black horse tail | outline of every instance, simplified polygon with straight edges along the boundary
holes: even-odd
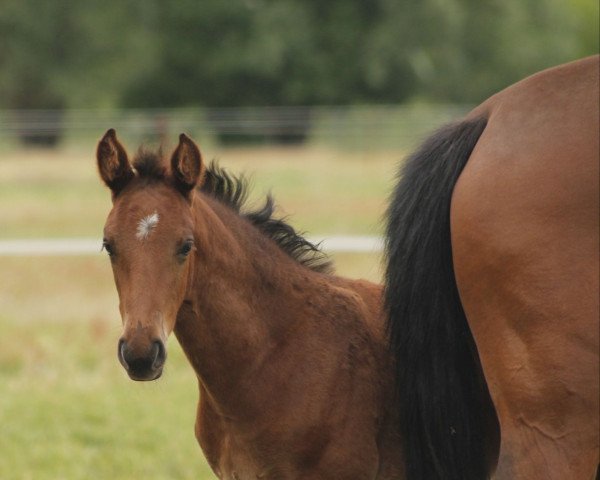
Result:
[[[474,342],[460,301],[453,269],[450,230],[450,204],[454,186],[487,123],[486,119],[480,118],[446,126],[431,137],[404,164],[387,213],[386,249],[387,263],[385,294],[389,340],[395,359],[396,389],[399,407],[399,422],[407,480],[462,479],[484,479],[489,476],[488,419],[491,403]]]

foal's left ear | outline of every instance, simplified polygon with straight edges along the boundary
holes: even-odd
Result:
[[[179,138],[179,144],[172,155],[171,162],[171,168],[176,188],[189,199],[194,188],[203,184],[205,169],[200,151],[194,142],[189,137],[182,133]]]

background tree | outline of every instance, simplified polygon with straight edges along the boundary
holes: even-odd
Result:
[[[59,122],[60,112],[70,108],[125,107],[214,107],[330,105],[403,103],[412,101],[477,103],[494,92],[535,71],[598,52],[598,2],[594,0],[444,0],[227,0],[181,0],[174,2],[159,0],[55,0],[47,3],[36,0],[3,0],[0,12],[0,109],[53,109]]]
[[[136,73],[135,68],[144,69],[148,51],[144,49],[146,30],[142,28],[130,28],[132,19],[144,13],[141,2],[133,0],[97,2],[89,0],[40,2],[35,0],[3,0],[0,12],[0,108],[15,109],[13,121],[23,127],[22,138],[29,143],[55,144],[60,135],[60,128],[55,128],[45,136],[28,136],[26,121],[20,121],[21,110],[36,109],[51,109],[51,112],[39,112],[38,121],[60,125],[63,111],[70,108],[114,107],[118,102],[122,91]]]

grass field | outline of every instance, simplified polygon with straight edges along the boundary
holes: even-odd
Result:
[[[116,360],[116,345],[120,332],[117,298],[108,261],[103,255],[75,257],[0,257],[0,479],[212,479],[193,434],[197,387],[195,378],[174,338],[168,343],[169,357],[164,376],[157,382],[140,384],[130,381]],[[207,158],[216,157],[233,171],[253,173],[255,201],[270,189],[295,227],[313,234],[380,234],[380,220],[400,152],[365,154],[325,150],[264,148],[204,152]],[[103,222],[110,206],[109,194],[97,180],[92,147],[89,152],[81,151],[3,153],[0,159],[0,238],[84,236],[101,237]],[[334,257],[339,275],[379,280],[381,274],[378,254],[341,254]]]

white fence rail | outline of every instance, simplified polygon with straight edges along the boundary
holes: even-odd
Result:
[[[58,238],[56,239],[20,239],[0,240],[0,256],[67,256],[98,255],[101,251],[101,239],[89,238]],[[322,250],[329,252],[368,253],[376,253],[381,251],[383,247],[383,241],[380,237],[366,236],[331,236],[320,238],[310,238],[315,243],[320,243]]]

